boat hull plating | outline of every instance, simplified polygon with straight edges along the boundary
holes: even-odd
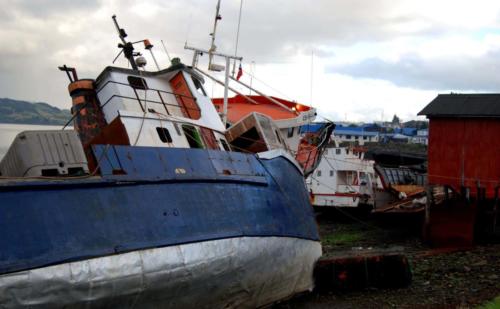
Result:
[[[34,308],[74,307],[79,308],[215,308],[244,307],[253,308],[265,305],[311,288],[313,284],[312,272],[314,263],[322,253],[319,242],[292,238],[266,237],[244,237],[211,241],[144,250],[52,266],[0,276],[0,307],[5,308],[29,307]]]
[[[77,304],[114,305],[118,307],[161,303],[165,306],[200,306],[206,304],[217,307],[246,305],[251,307],[276,301],[297,291],[312,288],[312,267],[321,253],[317,228],[302,175],[289,160],[281,156],[260,160],[254,155],[203,150],[161,149],[149,147],[103,146],[95,148],[96,157],[101,159],[102,179],[85,179],[66,181],[40,181],[5,183],[0,186],[0,235],[0,306],[33,305],[64,306],[66,301]],[[159,273],[149,278],[145,277],[152,272]],[[196,257],[190,265],[185,263]]]

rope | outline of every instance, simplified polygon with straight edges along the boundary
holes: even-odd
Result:
[[[138,142],[140,136],[142,132],[146,116],[147,112],[148,112],[147,105],[147,87],[144,83],[144,103],[145,103],[143,115],[140,128],[135,140],[133,146],[136,146]],[[141,70],[138,70],[141,77],[143,81],[145,80],[144,78]],[[140,101],[139,99],[139,103],[140,105]],[[138,99],[140,98],[138,97],[137,97]]]
[[[500,183],[500,179],[498,180],[489,180],[478,178],[463,178],[466,181],[477,181],[481,182],[494,183],[498,184]],[[460,177],[447,176],[441,175],[431,174],[427,174],[428,177],[436,177],[448,179],[457,180],[461,180],[463,179]]]
[[[252,78],[260,82],[271,89],[272,90],[276,91],[276,92],[285,97],[289,100],[292,101],[294,101],[295,100],[286,94],[282,92],[275,88],[274,88],[262,80],[259,79],[250,73],[249,72],[245,72],[245,74],[250,76]]]

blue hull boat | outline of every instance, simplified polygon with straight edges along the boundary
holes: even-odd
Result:
[[[219,115],[203,87],[204,79],[195,69],[177,62],[167,69],[156,71],[145,71],[145,59],[140,59],[115,20],[123,45],[123,52],[133,69],[108,67],[95,79],[78,79],[75,69],[63,66],[70,80],[68,89],[72,98],[73,130],[23,132],[18,135],[0,165],[0,308],[250,308],[261,307],[313,288],[313,267],[321,253],[318,233],[302,170],[293,157],[286,151],[289,147],[279,130],[267,116],[255,114],[228,129],[225,115]]]

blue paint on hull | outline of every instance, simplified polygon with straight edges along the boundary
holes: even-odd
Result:
[[[96,146],[94,150],[101,163],[102,179],[81,179],[58,181],[11,182],[0,187],[0,274],[141,249],[241,236],[279,236],[318,240],[319,236],[302,175],[291,162],[282,157],[266,160],[259,160],[253,155],[205,150],[115,146]]]

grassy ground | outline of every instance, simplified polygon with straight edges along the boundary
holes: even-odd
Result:
[[[435,308],[489,308],[499,308],[500,298],[495,299],[500,293],[500,245],[483,245],[467,250],[435,250],[428,247],[420,241],[419,220],[398,217],[379,220],[358,212],[339,213],[333,212],[318,216],[318,221],[325,259],[357,250],[390,250],[395,249],[403,251],[410,261],[414,280],[409,288],[386,290],[368,289],[361,291],[343,293],[337,292],[326,294],[310,293],[277,305],[277,308]]]
[[[500,309],[500,296],[499,296],[495,298],[495,299],[480,307],[480,309]]]

